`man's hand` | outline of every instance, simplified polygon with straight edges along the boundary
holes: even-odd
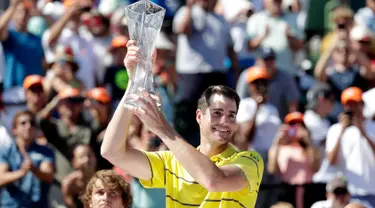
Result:
[[[129,40],[127,44],[127,53],[124,59],[124,66],[126,67],[129,77],[133,77],[133,74],[136,67],[139,62],[141,61],[142,57],[141,52],[140,54],[140,49],[137,45],[136,47],[136,41],[132,40]],[[152,55],[152,59],[153,65],[155,64],[157,56],[157,51],[155,50]]]
[[[289,138],[288,134],[289,126],[290,125],[281,125],[274,141],[274,145],[279,146],[286,143]]]
[[[11,6],[17,6],[24,0],[12,0],[10,3]]]
[[[160,110],[157,103],[161,101],[159,97],[150,95],[145,89],[141,90],[141,95],[129,95],[135,100],[137,107],[130,105],[126,105],[126,107],[134,113],[142,122],[148,129],[157,135],[160,136],[162,132],[164,132],[166,128],[170,127],[164,116]]]
[[[350,126],[351,124],[351,120],[349,116],[350,115],[344,114],[346,113],[341,113],[339,116],[339,122],[341,125],[343,129],[343,130]]]
[[[31,170],[32,166],[32,162],[30,158],[28,157],[30,156],[24,156],[24,160],[21,166],[21,169],[23,172],[25,176],[27,173],[28,172]]]

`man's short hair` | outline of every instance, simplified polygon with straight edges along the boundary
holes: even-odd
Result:
[[[198,101],[198,109],[199,109],[204,112],[206,111],[206,110],[210,105],[210,99],[212,96],[216,94],[225,96],[226,97],[235,101],[236,103],[237,110],[238,110],[240,99],[240,98],[236,92],[231,88],[226,86],[221,85],[217,85],[215,86],[211,86],[206,89],[201,96]]]
[[[116,173],[112,170],[103,170],[96,172],[94,176],[91,178],[86,187],[85,193],[81,196],[81,200],[83,203],[85,208],[89,208],[91,200],[92,192],[94,188],[96,181],[100,180],[103,184],[106,187],[112,190],[117,190],[120,194],[122,199],[123,205],[126,208],[130,208],[132,205],[132,197],[129,184],[126,182],[124,178]]]

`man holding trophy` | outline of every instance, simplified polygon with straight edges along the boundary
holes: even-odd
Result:
[[[128,19],[132,17],[128,14],[137,10],[139,16],[133,18],[135,23],[140,20],[146,20],[146,24],[129,25],[131,40],[127,43],[128,50],[124,63],[128,71],[130,79],[128,87],[109,124],[101,148],[102,156],[128,174],[138,178],[143,186],[147,188],[164,188],[166,192],[166,207],[179,207],[190,206],[206,208],[210,207],[222,207],[226,208],[241,207],[251,208],[255,206],[259,188],[262,179],[264,164],[260,155],[254,151],[239,152],[230,143],[237,129],[236,118],[240,99],[234,90],[225,86],[212,86],[205,90],[198,102],[198,108],[196,112],[196,119],[199,125],[201,142],[199,147],[195,148],[183,139],[169,124],[160,110],[160,100],[153,90],[153,79],[147,76],[151,71],[152,64],[157,57],[152,46],[146,45],[151,43],[150,27],[156,27],[155,18],[162,16],[163,10],[158,10],[158,6],[150,2],[142,1],[127,7]],[[171,151],[146,152],[134,149],[127,144],[127,138],[130,124],[133,114],[137,116],[149,130],[156,134]],[[142,14],[140,4],[144,4],[143,9],[148,11]],[[153,24],[147,24],[147,21],[154,21]],[[136,35],[131,32],[138,31]]]

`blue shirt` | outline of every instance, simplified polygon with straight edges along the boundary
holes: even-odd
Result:
[[[29,75],[33,74],[37,74],[42,75],[43,71],[42,62],[44,56],[44,52],[42,46],[41,38],[31,34],[27,33],[23,33],[17,32],[13,30],[9,30],[9,35],[7,39],[2,42],[4,52],[5,62],[5,68],[3,84],[4,90],[16,86],[22,86],[24,78]]]
[[[5,208],[39,207],[43,207],[44,208],[48,207],[48,194],[50,185],[44,183],[39,179],[30,171],[22,178],[2,188],[0,196],[0,207]],[[20,169],[23,162],[23,158],[17,147],[16,143],[13,140],[8,146],[0,148],[0,163],[6,163],[9,167],[9,171],[15,171]],[[52,150],[45,146],[42,146],[35,143],[32,143],[28,149],[27,152],[32,162],[33,166],[38,167],[40,166],[42,162],[49,161],[54,163],[54,154]]]

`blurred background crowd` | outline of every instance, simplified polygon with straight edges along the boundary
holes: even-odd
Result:
[[[227,85],[235,88],[241,99],[237,120],[239,128],[233,142],[240,150],[254,149],[262,155],[266,167],[256,207],[343,207],[350,201],[358,201],[366,207],[375,207],[375,0],[151,0],[166,9],[163,25],[155,44],[159,54],[152,70],[156,88],[162,99],[162,110],[167,119],[182,136],[196,148],[199,144],[199,129],[195,117],[197,101],[202,92],[210,85]],[[127,51],[126,46],[129,36],[124,7],[135,0],[0,0],[0,102],[0,207],[82,207],[78,197],[96,170],[114,169],[130,183],[133,196],[133,208],[166,207],[164,190],[146,190],[139,182],[101,157],[100,147],[106,127],[126,88],[129,79],[123,60]],[[130,129],[129,144],[138,149],[152,151],[167,150],[166,146],[134,116]]]

